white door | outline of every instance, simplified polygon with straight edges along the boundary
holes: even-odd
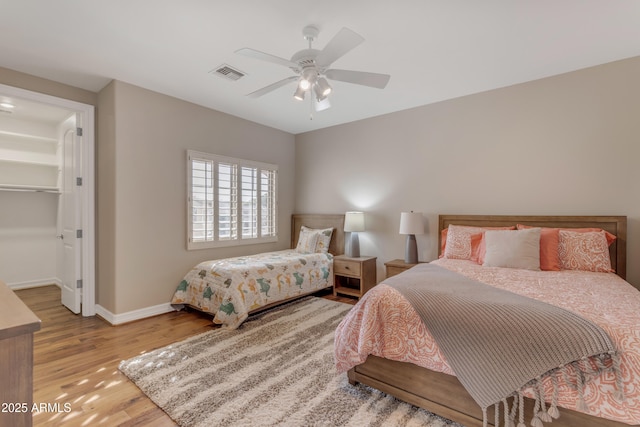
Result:
[[[61,230],[59,256],[63,257],[59,264],[62,268],[61,272],[62,290],[61,294],[62,304],[74,313],[80,313],[82,292],[81,284],[82,272],[82,261],[81,242],[77,239],[81,238],[81,203],[76,179],[82,176],[81,165],[81,145],[82,136],[77,134],[77,127],[76,114],[62,124],[61,165],[59,214]]]

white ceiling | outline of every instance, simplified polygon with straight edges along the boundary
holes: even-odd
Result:
[[[98,92],[113,78],[295,134],[523,82],[617,60],[640,55],[640,0],[269,0],[101,0],[0,0],[0,66]],[[307,47],[301,28],[312,23],[321,30],[314,47],[320,49],[344,26],[363,36],[366,41],[335,62],[332,67],[391,74],[391,81],[383,90],[332,81],[331,109],[310,115],[310,105],[293,100],[294,83],[254,100],[244,95],[293,74],[288,68],[234,54],[235,49],[248,47],[288,59],[296,52]],[[235,83],[208,73],[225,63],[248,74]]]

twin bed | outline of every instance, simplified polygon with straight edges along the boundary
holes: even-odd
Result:
[[[513,427],[554,419],[551,425],[558,427],[617,427],[640,424],[640,292],[624,280],[626,276],[626,217],[608,216],[493,216],[441,215],[439,220],[441,259],[414,268],[377,285],[358,302],[336,330],[335,357],[338,370],[348,372],[349,383],[368,385],[469,427],[488,425],[505,425],[505,420],[514,420]],[[456,273],[491,287],[560,308],[592,323],[610,339],[610,352],[584,358],[566,368],[557,367],[536,379],[535,386],[519,390],[525,405],[520,405],[518,393],[509,397],[484,413],[453,370],[434,336],[399,289],[410,288],[426,279],[430,269]],[[292,223],[292,250],[201,263],[190,271],[171,301],[177,305],[188,305],[213,314],[215,322],[234,328],[253,312],[333,286],[332,255],[342,254],[344,215],[293,215]],[[496,255],[486,233],[486,242],[475,233],[457,241],[452,233],[447,237],[442,230],[455,230],[455,226],[522,229],[529,227],[557,230],[538,239],[558,238],[559,229],[586,229],[587,235],[606,239],[603,252],[591,257],[600,246],[591,243],[573,248],[580,255],[565,262],[598,264],[597,272],[580,271],[580,267],[545,265],[542,270],[493,266]],[[319,230],[333,229],[329,251],[300,250],[300,232],[303,227]],[[598,265],[604,257],[615,274]],[[549,255],[541,252],[540,265],[547,264]],[[466,312],[452,315],[464,319]],[[563,232],[564,239],[576,236]]]
[[[339,371],[348,371],[349,382],[368,385],[469,427],[483,426],[483,418],[489,425],[505,425],[505,420],[515,420],[512,426],[552,421],[544,412],[557,415],[556,406],[561,415],[549,425],[571,427],[608,427],[640,424],[640,292],[623,280],[626,274],[626,217],[469,216],[440,215],[439,229],[444,230],[453,225],[526,229],[527,226],[564,229],[587,228],[590,236],[599,236],[605,239],[605,252],[611,236],[615,236],[607,255],[617,275],[609,272],[588,272],[575,270],[543,271],[478,265],[478,261],[455,255],[455,251],[429,265],[421,265],[384,281],[366,294],[348,315],[336,331],[335,346],[336,364]],[[399,289],[398,282],[410,280],[413,287],[429,280],[426,269],[441,268],[507,291],[562,308],[596,324],[609,335],[619,357],[616,367],[613,358],[586,358],[569,367],[568,372],[575,366],[575,380],[553,374],[538,378],[539,382],[525,391],[524,417],[519,415],[518,394],[499,404],[497,418],[492,404],[485,414],[456,376],[431,332]],[[474,255],[474,243],[467,241],[468,246],[461,245],[471,259]],[[467,313],[452,313],[450,319],[468,317]],[[543,405],[533,405],[541,392]],[[484,256],[489,257],[488,234]],[[461,341],[472,342],[474,337],[464,337]],[[507,346],[497,349],[497,355],[505,351]],[[562,233],[569,237],[576,235],[571,231]],[[448,251],[443,240],[439,248]],[[581,368],[590,374],[576,374]],[[593,228],[606,230],[597,234]]]
[[[291,249],[240,257],[205,261],[194,266],[186,275],[177,288],[171,301],[174,308],[181,309],[188,306],[213,315],[213,322],[227,328],[236,329],[251,314],[271,307],[333,286],[333,256],[344,253],[344,215],[293,214],[292,218]]]

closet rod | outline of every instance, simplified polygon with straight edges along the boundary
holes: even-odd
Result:
[[[39,192],[59,194],[60,192],[58,188],[52,187],[27,186],[15,185],[0,185],[0,191],[4,191],[27,192]]]

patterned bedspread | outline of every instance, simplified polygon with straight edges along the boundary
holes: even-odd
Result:
[[[179,284],[171,302],[175,308],[180,309],[187,305],[214,315],[213,322],[232,329],[236,328],[248,317],[248,313],[266,305],[313,292],[333,285],[333,255],[326,253],[303,254],[292,250],[285,250],[248,256],[207,261],[201,263],[193,267]]]
[[[613,273],[592,273],[576,271],[561,271],[555,272],[483,267],[471,261],[461,260],[439,259],[436,264],[488,284],[562,307],[598,324],[607,332],[621,353],[621,367],[625,398],[621,404],[612,397],[615,390],[614,376],[606,373],[595,378],[584,386],[584,395],[588,410],[582,412],[630,424],[640,424],[640,292]],[[412,363],[436,371],[454,375],[438,347],[411,305],[394,288],[381,284],[370,290],[350,312],[336,330],[335,343],[335,356],[337,369],[342,372],[364,362],[370,354],[394,360]],[[578,411],[578,395],[575,389],[565,384],[560,385],[559,406]],[[552,385],[549,380],[545,385],[545,396],[551,396]]]

